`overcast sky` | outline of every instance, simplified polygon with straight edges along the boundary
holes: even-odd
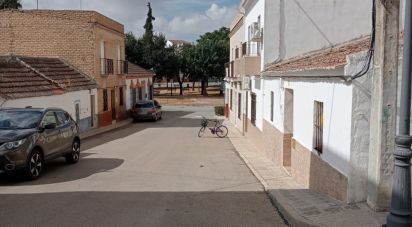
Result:
[[[190,41],[194,41],[202,34],[224,26],[228,27],[236,12],[240,0],[151,0],[153,10],[153,14],[156,19],[154,23],[155,32],[160,32],[166,35],[167,39],[181,39]],[[125,32],[131,31],[137,35],[141,35],[144,31],[143,26],[146,20],[147,8],[147,0],[39,0],[39,9],[80,9],[80,1],[84,10],[95,10],[125,25]],[[22,0],[23,9],[35,9],[37,0]]]

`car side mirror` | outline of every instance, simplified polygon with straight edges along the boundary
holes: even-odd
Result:
[[[51,123],[46,125],[45,124],[44,129],[54,129],[58,126],[57,125],[56,123]]]

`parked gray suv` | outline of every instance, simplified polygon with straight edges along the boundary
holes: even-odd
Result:
[[[156,121],[160,119],[162,119],[162,106],[155,100],[149,100],[145,101],[140,101],[136,103],[132,110],[132,116],[135,121],[139,120],[150,119],[154,121]]]
[[[72,119],[68,113],[61,109],[55,108],[37,109],[39,108],[14,108],[12,109],[0,109],[0,173],[11,172],[17,170],[23,170],[26,176],[30,179],[37,179],[42,173],[44,163],[49,160],[64,156],[68,163],[77,163],[80,157],[80,147],[79,128],[76,122]]]

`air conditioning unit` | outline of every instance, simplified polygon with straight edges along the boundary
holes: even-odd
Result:
[[[251,26],[251,41],[260,42],[262,39],[262,30],[264,30],[260,28],[260,24],[258,22],[254,22]]]

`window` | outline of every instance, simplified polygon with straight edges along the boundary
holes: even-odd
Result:
[[[241,119],[241,93],[239,93],[238,96],[238,118]]]
[[[46,113],[43,118],[41,125],[44,126],[51,124],[56,124],[57,126],[57,122],[56,117],[54,113],[50,111]]]
[[[255,78],[255,89],[260,90],[261,88],[261,79],[259,78]]]
[[[233,102],[232,103],[233,95],[233,91],[231,88],[230,93],[230,110],[232,110],[232,106]]]
[[[273,123],[274,119],[274,93],[275,92],[271,91],[271,97],[270,95],[271,99],[271,113],[270,118]]]
[[[123,87],[119,87],[119,96],[120,106],[123,106],[124,100]]]
[[[314,128],[313,126],[314,132],[313,136],[314,142],[314,149],[320,153],[324,152],[323,151],[323,103],[321,102],[315,101],[314,106]]]
[[[251,95],[251,122],[255,127],[256,125],[256,95],[257,94],[253,93]]]
[[[108,98],[107,89],[103,89],[103,111],[107,111],[108,109]]]
[[[70,117],[67,113],[60,111],[56,112],[56,113],[58,125],[64,125],[68,123],[70,119]]]

